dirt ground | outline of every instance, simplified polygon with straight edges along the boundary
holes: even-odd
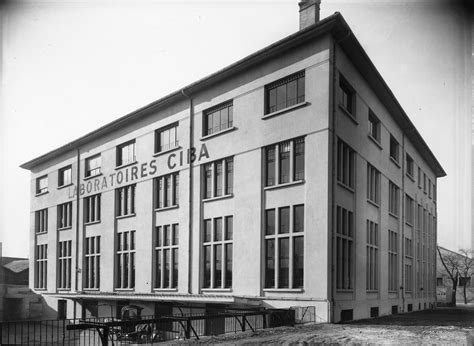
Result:
[[[359,344],[364,345],[371,344],[394,345],[474,345],[474,305],[469,307],[447,308],[439,308],[432,310],[407,313],[367,320],[363,320],[346,324],[332,324],[302,325],[294,327],[284,327],[253,332],[249,332],[210,337],[203,337],[199,340],[177,341],[173,344],[194,344],[198,343],[209,344],[255,345],[292,344]]]

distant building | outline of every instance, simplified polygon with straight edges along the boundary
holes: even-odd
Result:
[[[300,2],[300,30],[228,67],[21,166],[31,171],[31,286],[61,316],[106,316],[131,302],[144,308],[142,314],[216,312],[231,307],[272,307],[315,306],[318,321],[341,321],[428,308],[436,302],[435,280],[436,208],[437,178],[446,174],[339,13],[319,21],[319,3],[315,1]]]
[[[29,260],[25,258],[2,257],[1,244],[0,242],[0,321],[7,320],[17,320],[33,318],[40,318],[42,313],[42,308],[41,297],[33,293],[28,286],[29,278]]]

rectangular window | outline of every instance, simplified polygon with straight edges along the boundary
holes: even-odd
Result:
[[[414,201],[410,196],[406,195],[405,212],[406,215],[405,216],[406,223],[411,224],[409,225],[414,225]]]
[[[135,215],[135,189],[136,185],[129,185],[116,189],[116,216],[120,217],[121,216]]]
[[[58,213],[57,225],[58,229],[62,229],[72,227],[72,202],[68,202],[60,205],[58,205],[57,213]]]
[[[117,271],[116,282],[116,289],[133,289],[135,286],[135,231],[126,231],[124,232],[117,233],[117,241],[116,264]]]
[[[426,195],[427,192],[427,177],[425,172],[423,175],[423,190]]]
[[[35,258],[35,282],[34,287],[38,289],[47,289],[47,257],[48,244],[42,244],[40,245],[36,245]]]
[[[378,224],[371,221],[367,220],[367,238],[366,261],[366,268],[367,272],[366,283],[366,287],[367,291],[378,291],[379,264],[378,253],[379,239],[378,228]]]
[[[399,203],[400,189],[393,182],[389,181],[389,213],[395,216],[399,216]]]
[[[40,194],[48,192],[48,176],[46,175],[36,179],[36,194]]]
[[[45,209],[39,210],[35,212],[35,232],[38,233],[44,233],[48,231],[48,210],[47,208]]]
[[[71,289],[71,260],[72,262],[71,248],[72,240],[66,241],[60,241],[58,244],[58,285],[58,289]]]
[[[204,263],[204,275],[203,288],[217,289],[228,288],[232,288],[233,258],[233,216],[227,216],[204,220],[204,237],[203,241]]]
[[[339,75],[339,84],[340,94],[339,92],[340,97],[339,102],[340,106],[353,116],[355,117],[355,94],[354,90],[345,79],[342,75]]]
[[[412,178],[414,177],[414,162],[412,158],[409,154],[406,154],[406,174]]]
[[[58,187],[66,186],[72,184],[72,167],[70,166],[69,166],[59,169],[58,174]]]
[[[204,164],[202,172],[203,191],[204,199],[230,195],[233,193],[233,177],[234,171],[233,158],[227,158],[219,160],[213,162]]]
[[[408,292],[412,292],[413,288],[413,274],[412,265],[411,263],[407,263],[406,265],[405,263],[405,291]]]
[[[388,230],[388,264],[389,268],[388,279],[388,291],[398,291],[398,235],[395,231]]]
[[[136,161],[135,154],[135,140],[132,140],[118,146],[117,147],[116,162],[116,166],[118,167],[132,163]]]
[[[413,246],[412,239],[405,237],[405,256],[409,258],[413,258]]]
[[[101,155],[97,154],[85,160],[85,177],[89,177],[97,175],[101,173]]]
[[[173,124],[155,131],[155,153],[164,152],[179,147],[178,132],[178,123]]]
[[[377,204],[379,204],[380,198],[380,172],[374,167],[368,163],[367,166],[367,199]]]
[[[337,205],[336,222],[336,288],[340,290],[346,290],[353,289],[354,274],[352,264],[353,266],[354,254],[353,246],[354,238],[354,227],[353,212],[347,210]]]
[[[432,197],[432,186],[431,181],[432,180],[428,179],[428,195],[431,200]]]
[[[287,108],[305,101],[305,71],[301,71],[292,75],[279,80],[270,84],[265,87],[266,97],[266,114],[268,114]]]
[[[337,145],[337,180],[344,185],[352,189],[353,189],[355,184],[354,180],[355,176],[355,151],[350,147],[346,143],[339,139]]]
[[[420,167],[418,167],[418,186],[421,190],[422,186],[422,172]]]
[[[85,268],[83,280],[84,280],[84,289],[99,289],[100,287],[100,236],[96,236],[94,237],[86,237],[85,242],[85,261],[84,266]]]
[[[303,288],[304,284],[304,205],[298,205],[291,207],[283,207],[276,209],[269,209],[265,211],[265,288],[271,288],[275,289],[286,288]],[[275,226],[277,216],[278,218],[278,233],[275,233]],[[290,213],[293,213],[292,217],[293,223],[290,223]],[[274,214],[278,209],[278,216]]]
[[[369,110],[368,121],[368,130],[369,136],[376,140],[378,142],[380,142],[380,121],[372,111],[373,110]]]
[[[304,159],[304,137],[295,139],[268,146],[264,149],[265,171],[265,186],[270,186],[287,183],[294,181],[304,180]],[[278,160],[276,160],[276,153],[278,153]]]
[[[436,185],[434,181],[433,183],[433,199],[436,203],[437,196]]]
[[[155,193],[154,191],[155,199],[155,209],[167,208],[174,206],[178,206],[179,200],[179,172],[169,174],[155,178],[154,183]]]
[[[391,134],[390,136],[390,158],[391,158],[396,162],[398,163],[399,161],[399,155],[400,147],[398,142]]]
[[[179,224],[159,226],[155,228],[155,271],[154,288],[157,289],[177,288],[178,280],[178,272]]]
[[[89,223],[99,222],[101,219],[101,196],[102,195],[98,194],[97,195],[89,196],[84,198],[84,221],[86,224]]]
[[[233,102],[234,101],[230,100],[209,109],[203,112],[204,116],[203,136],[205,136],[213,134],[232,127],[233,125]]]

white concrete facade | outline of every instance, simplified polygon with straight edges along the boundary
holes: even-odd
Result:
[[[416,143],[412,143],[402,123],[407,121],[379,98],[376,70],[368,78],[352,60],[365,55],[361,49],[340,43],[338,30],[349,30],[341,16],[336,14],[166,98],[162,99],[61,148],[22,165],[32,171],[31,188],[31,210],[30,281],[33,289],[44,296],[47,303],[56,309],[58,300],[67,300],[67,316],[80,317],[85,302],[98,302],[98,315],[110,315],[108,304],[115,306],[118,301],[128,301],[144,307],[143,315],[156,312],[155,303],[175,304],[188,311],[199,311],[226,306],[261,306],[274,307],[315,306],[317,322],[340,322],[343,311],[350,311],[354,319],[371,317],[371,308],[377,307],[380,315],[393,313],[393,305],[400,311],[428,308],[436,299],[435,282],[435,257],[436,221],[436,202],[415,183],[419,166],[434,185],[437,177],[445,174],[436,160],[415,130]],[[296,236],[303,237],[303,286],[296,288],[296,248],[292,247],[296,234],[288,236],[292,257],[279,259],[277,263],[288,261],[289,288],[266,287],[265,210],[304,205],[304,230]],[[233,217],[232,257],[232,281],[230,287],[205,288],[204,221],[227,216]],[[266,146],[304,137],[304,179],[293,179],[294,158],[290,159],[290,182],[269,186],[265,184]],[[178,277],[176,287],[155,289],[157,263],[155,249],[157,226],[179,224],[177,267]],[[405,192],[434,217],[426,243],[426,264],[416,268],[417,257],[405,258],[404,238],[415,239],[414,226],[407,224],[404,215]],[[340,205],[354,214],[351,288],[337,289],[336,209]],[[266,113],[267,89],[269,84],[304,70],[304,101],[276,112]],[[205,163],[233,158],[233,191],[220,197],[204,198]],[[132,288],[118,288],[118,233],[135,231],[134,283]],[[379,229],[377,269],[377,290],[366,290],[366,220],[377,222]],[[179,172],[179,204],[169,208],[155,209],[155,178]],[[348,189],[337,182],[337,143],[340,138],[355,151],[355,188]],[[87,289],[85,281],[85,238],[100,236],[100,284],[94,289]],[[204,118],[208,109],[230,100],[233,106],[233,123],[225,129],[212,135],[205,135]],[[388,228],[398,233],[398,290],[388,291]],[[71,240],[71,283],[64,288],[59,285],[58,242]],[[155,131],[172,124],[178,124],[179,147],[156,154]],[[134,214],[117,218],[117,188],[135,184]],[[355,117],[346,114],[339,105],[339,79],[341,74],[354,90]],[[380,203],[376,205],[367,201],[367,162],[381,172],[379,187]],[[100,222],[85,223],[84,199],[100,193]],[[117,146],[135,140],[135,161],[120,167],[116,166]],[[400,187],[400,215],[395,217],[388,214],[388,183],[389,179]],[[38,288],[37,245],[47,244],[47,283]],[[377,144],[367,135],[369,107],[380,120],[380,140]],[[58,229],[58,205],[72,202],[72,221],[68,227]],[[85,177],[86,158],[101,155],[100,175]],[[72,169],[72,181],[66,186],[58,188],[58,171],[69,165]],[[400,143],[400,161],[395,163],[389,158],[390,134]],[[414,266],[413,287],[409,293],[404,287],[407,260]],[[47,209],[47,231],[38,233],[36,211]],[[415,181],[406,175],[405,152],[414,159]],[[37,178],[48,176],[47,193],[37,193]],[[292,230],[294,214],[290,211],[289,222]],[[296,144],[290,142],[292,156]]]

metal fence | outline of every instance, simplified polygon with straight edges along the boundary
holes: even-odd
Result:
[[[1,344],[32,345],[118,345],[130,343],[148,343],[181,339],[199,338],[203,336],[233,333],[249,330],[256,330],[281,326],[293,326],[295,322],[295,309],[266,309],[255,311],[228,311],[223,313],[174,316],[143,316],[139,319],[124,321],[112,318],[69,319],[65,320],[30,321],[0,322],[0,338]]]

